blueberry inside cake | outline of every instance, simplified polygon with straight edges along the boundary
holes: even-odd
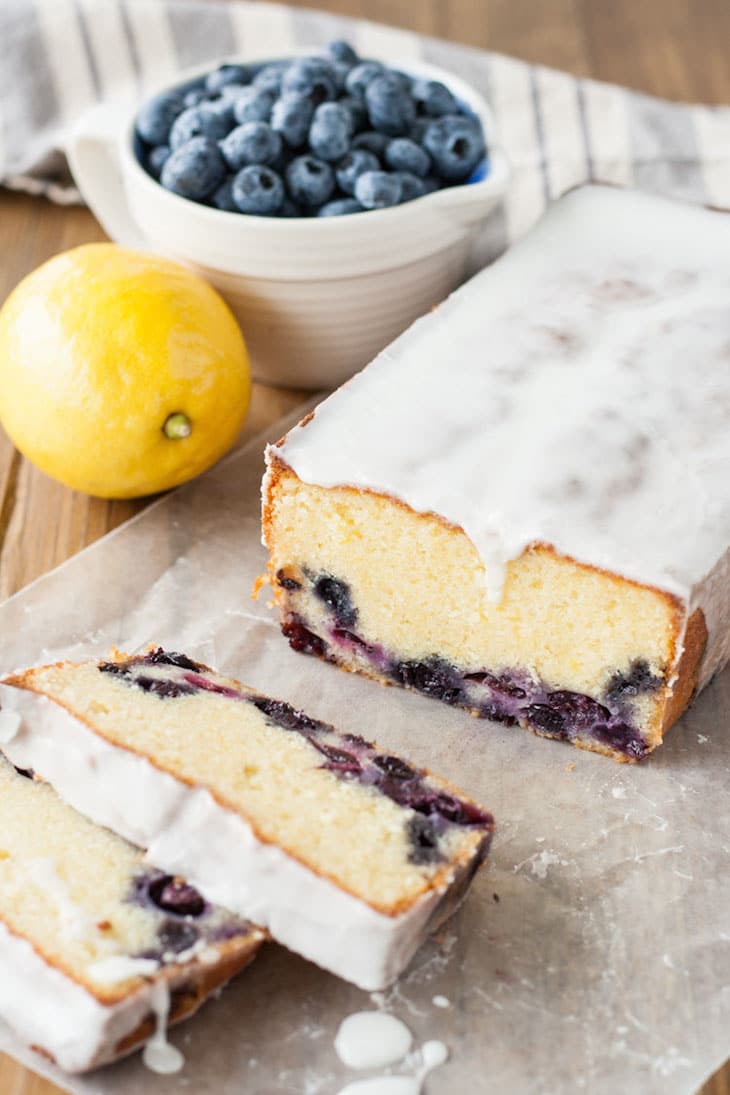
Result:
[[[490,815],[452,786],[360,736],[344,733],[280,700],[269,698],[182,655],[157,648],[138,656],[41,667],[4,679],[1,704],[18,715],[18,729],[5,747],[14,763],[31,765],[77,808],[147,848],[149,860],[163,870],[184,873],[210,898],[255,921],[293,949],[365,987],[381,987],[401,971],[429,929],[452,912],[487,853],[493,822]]]
[[[187,881],[144,864],[140,850],[77,813],[27,769],[16,769],[0,754],[0,1013],[25,1041],[68,1071],[83,1071],[133,1050],[154,1033],[159,1012],[159,990],[164,989],[168,1022],[175,1022],[196,1010],[203,1000],[251,960],[265,935],[235,915],[209,903]]]
[[[651,753],[694,695],[730,657],[730,504],[727,494],[730,314],[730,216],[634,193],[590,186],[560,199],[530,236],[420,321],[269,450],[263,490],[263,535],[283,633],[294,649],[491,719],[631,762]]]

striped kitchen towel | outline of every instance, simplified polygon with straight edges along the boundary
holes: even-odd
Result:
[[[347,37],[364,56],[372,51],[395,62],[421,57],[470,81],[493,106],[499,138],[513,167],[513,180],[503,205],[492,218],[487,251],[495,254],[526,231],[541,214],[547,202],[573,186],[589,180],[631,185],[700,203],[730,208],[730,108],[677,104],[501,56],[362,21],[265,3],[180,0],[2,0],[0,7],[0,42],[4,42],[0,78],[0,180],[10,187],[30,190],[61,202],[79,201],[62,156],[64,133],[86,109],[100,99],[143,97],[151,88],[172,80],[184,69],[235,54],[254,57],[281,56],[295,48],[320,46],[332,37]]]

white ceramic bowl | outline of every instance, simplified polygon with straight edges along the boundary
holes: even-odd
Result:
[[[124,245],[152,250],[180,261],[204,277],[223,294],[243,328],[256,379],[275,385],[312,389],[336,386],[360,368],[420,315],[448,295],[465,277],[471,244],[479,226],[505,190],[509,174],[506,159],[496,143],[492,116],[485,101],[466,83],[428,64],[402,64],[407,72],[443,81],[482,121],[489,151],[489,172],[482,181],[447,188],[396,207],[341,217],[280,219],[220,211],[180,197],[164,189],[141,167],[134,150],[134,117],[139,104],[126,108],[102,104],[80,121],[67,146],[71,170],[84,198],[111,238]],[[215,67],[211,64],[180,76],[176,87]]]

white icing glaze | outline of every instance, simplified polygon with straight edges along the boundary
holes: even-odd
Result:
[[[115,984],[132,978],[152,976],[159,967],[159,963],[154,959],[134,958],[124,955],[114,955],[107,958],[101,959],[91,964],[87,970],[88,976],[99,985]]]
[[[506,565],[534,541],[548,542],[569,556],[667,591],[705,612],[710,638],[703,668],[703,681],[730,656],[730,430],[730,216],[634,192],[588,186],[561,199],[526,239],[421,319],[365,369],[320,405],[312,421],[291,431],[281,447],[269,450],[289,464],[302,480],[324,486],[351,485],[390,494],[420,512],[435,512],[466,531],[483,559],[488,596],[499,599]]]
[[[407,1026],[395,1016],[380,1011],[365,1011],[351,1014],[342,1021],[334,1041],[334,1047],[342,1062],[350,1068],[359,1069],[379,1068],[400,1060],[409,1052],[413,1037]]]
[[[18,731],[20,727],[21,721],[17,712],[10,710],[0,709],[0,746],[10,742]]]
[[[28,941],[13,934],[0,921],[0,1014],[27,1044],[39,1046],[52,1054],[59,1067],[68,1072],[82,1071],[114,1055],[115,1046],[139,1025],[151,1006],[148,985],[113,1005],[104,1005],[83,987],[43,960]]]
[[[166,982],[161,980],[154,984],[151,995],[151,1003],[156,1019],[155,1031],[145,1045],[143,1053],[143,1061],[146,1067],[157,1074],[166,1075],[174,1074],[182,1069],[185,1059],[182,1053],[175,1047],[170,1044],[167,1038],[167,1023],[170,1006],[170,993]]]
[[[60,921],[59,929],[62,936],[69,939],[84,939],[98,935],[99,931],[91,917],[71,898],[68,887],[59,875],[54,861],[48,858],[35,858],[27,860],[23,867],[25,876],[50,897],[56,907]]]
[[[448,1058],[448,1049],[441,1041],[432,1040],[424,1043],[420,1051],[420,1066],[414,1076],[381,1076],[353,1082],[341,1089],[338,1095],[420,1095],[425,1078],[433,1070],[446,1062]]]
[[[150,863],[170,873],[183,875],[209,899],[267,929],[278,942],[366,990],[383,989],[400,975],[426,936],[454,907],[439,909],[445,891],[430,890],[399,916],[386,916],[316,874],[277,847],[257,840],[250,826],[238,815],[221,807],[205,789],[191,787],[160,771],[143,757],[108,743],[54,701],[31,692],[0,684],[0,703],[20,713],[24,725],[4,751],[13,764],[33,768],[75,808],[145,849]]]

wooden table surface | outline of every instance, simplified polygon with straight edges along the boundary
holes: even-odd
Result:
[[[668,98],[730,104],[730,3],[726,0],[367,0],[317,0],[318,8],[408,27],[413,30],[511,54],[524,59],[623,84]],[[78,495],[46,478],[17,453],[0,429],[0,599],[8,596],[142,509],[146,502],[107,502]],[[48,202],[0,191],[0,301],[32,269],[58,251],[106,237],[90,214],[84,209],[56,207]],[[256,386],[244,440],[295,405],[303,394]],[[0,1055],[0,1095],[50,1095],[58,1089]],[[730,1063],[703,1087],[701,1095],[730,1095]],[[289,0],[305,8],[304,0]]]

